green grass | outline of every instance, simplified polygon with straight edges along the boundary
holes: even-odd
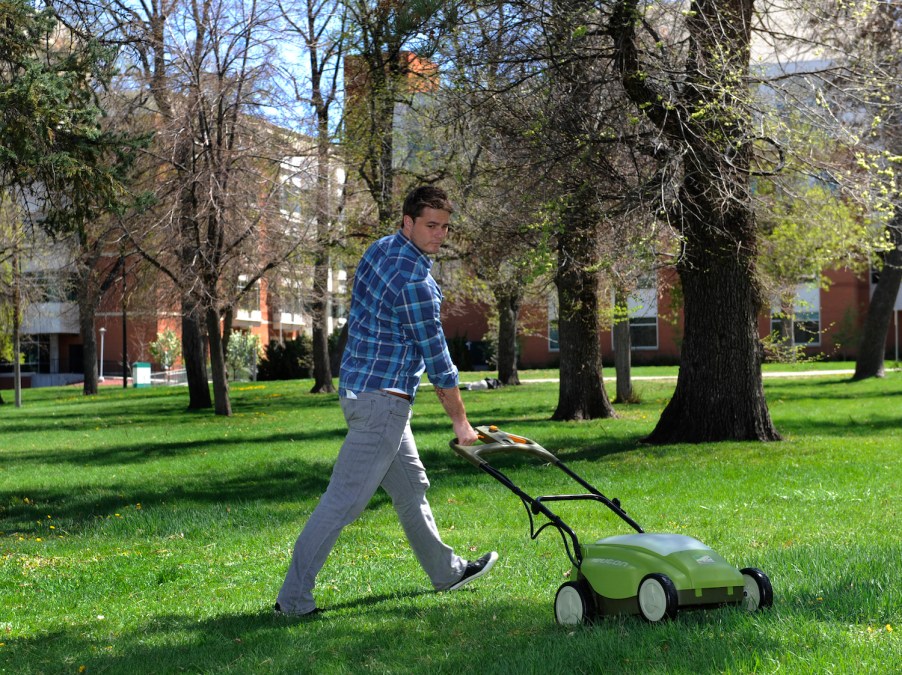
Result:
[[[558,537],[551,532],[531,542],[524,509],[514,495],[449,451],[450,426],[430,390],[421,390],[412,424],[432,483],[430,499],[445,540],[466,556],[496,548],[502,556],[493,574],[456,593],[434,593],[410,552],[387,498],[379,493],[360,520],[346,529],[318,579],[317,598],[329,611],[309,621],[274,618],[270,608],[282,580],[294,540],[325,486],[345,428],[334,396],[309,396],[310,382],[233,385],[233,418],[185,412],[185,390],[104,388],[96,398],[84,398],[78,389],[26,390],[24,408],[0,407],[0,672],[7,673],[272,672],[705,673],[893,673],[902,661],[902,607],[899,449],[902,445],[902,374],[891,373],[884,379],[852,383],[842,376],[765,380],[770,409],[785,441],[772,444],[736,443],[648,447],[637,442],[652,429],[674,383],[636,380],[641,405],[617,408],[619,418],[578,424],[547,421],[557,402],[556,383],[463,393],[473,423],[493,423],[535,439],[623,505],[649,531],[681,532],[700,538],[738,566],[755,565],[769,573],[775,588],[774,610],[752,615],[733,609],[683,613],[669,625],[650,625],[627,617],[573,630],[554,625],[553,595],[570,568]],[[500,459],[498,465],[531,494],[569,491],[575,487],[562,473],[527,461]],[[589,503],[558,509],[584,539],[626,532],[625,526]],[[551,375],[521,372],[524,380]]]

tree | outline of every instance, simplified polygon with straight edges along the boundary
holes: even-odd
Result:
[[[436,94],[438,102],[429,118],[428,136],[446,149],[445,171],[454,190],[456,209],[450,256],[460,262],[443,286],[447,292],[457,292],[459,297],[493,306],[491,322],[497,322],[497,329],[489,332],[496,341],[494,356],[500,382],[505,385],[520,384],[517,368],[519,321],[522,304],[534,286],[547,287],[553,257],[549,250],[546,224],[540,218],[542,203],[530,189],[529,165],[524,165],[516,143],[497,131],[505,125],[504,117],[510,110],[504,97],[490,95],[504,88],[501,62],[497,57],[504,52],[505,31],[494,30],[497,18],[477,12],[472,13],[469,23],[453,33],[444,51],[444,57],[450,64],[448,81]]]
[[[655,215],[640,207],[635,213],[616,211],[602,224],[603,237],[608,240],[602,244],[602,254],[601,269],[611,288],[609,293],[614,297],[610,318],[614,351],[614,363],[616,378],[615,403],[634,403],[639,401],[632,387],[632,340],[630,318],[630,306],[635,303],[633,296],[638,289],[652,287],[657,294],[659,283],[657,274],[660,269],[668,267],[666,261],[671,258],[673,253],[668,247],[673,244],[673,237],[668,235],[667,229],[658,227]]]
[[[804,282],[827,290],[831,281],[825,271],[842,267],[865,273],[871,255],[885,247],[885,241],[879,229],[875,228],[862,205],[837,184],[812,176],[793,166],[792,160],[787,163],[786,175],[756,181],[756,195],[759,201],[758,218],[761,238],[758,270],[763,290],[778,308],[783,332],[779,339],[770,341],[771,348],[795,358],[797,354],[794,329],[798,286]],[[818,142],[808,133],[810,154],[816,155]],[[806,135],[804,128],[796,127],[798,136]]]
[[[555,419],[584,419],[614,415],[603,386],[600,344],[600,274],[602,266],[601,228],[605,213],[615,209],[621,197],[616,191],[635,181],[636,169],[646,170],[644,160],[628,163],[618,142],[624,120],[623,107],[608,75],[598,12],[592,2],[515,3],[494,4],[475,14],[468,25],[475,48],[462,53],[469,62],[460,85],[468,94],[472,115],[486,131],[477,137],[488,154],[503,157],[504,168],[491,167],[498,175],[516,176],[520,194],[529,195],[524,208],[540,215],[529,220],[545,225],[539,240],[551,246],[555,257],[554,281],[557,288],[561,379]]]
[[[400,219],[397,209],[397,173],[395,140],[398,133],[398,124],[417,93],[435,91],[437,71],[431,59],[448,30],[454,25],[458,2],[441,2],[433,0],[344,0],[348,13],[348,45],[345,56],[345,109],[343,142],[345,155],[376,206],[376,233],[383,234],[397,228]],[[418,182],[436,182],[440,175],[418,176]]]
[[[828,81],[833,87],[831,100],[840,106],[860,112],[852,117],[863,146],[859,151],[859,158],[877,183],[878,199],[885,202],[885,230],[888,247],[876,259],[880,274],[870,302],[858,353],[853,380],[884,376],[885,345],[902,279],[902,177],[898,174],[902,161],[902,110],[899,103],[902,84],[902,6],[893,2],[853,2],[846,3],[830,2],[817,5],[810,17],[811,25],[822,37],[823,42],[831,48],[844,68]]]
[[[156,340],[149,344],[149,349],[151,354],[164,369],[168,371],[179,357],[181,349],[177,335],[171,329],[167,329],[161,333],[158,333]]]
[[[32,2],[16,1],[4,4],[0,12],[0,93],[5,107],[0,127],[0,189],[13,193],[23,208],[21,213],[53,238],[72,238],[88,257],[82,270],[90,269],[96,248],[89,240],[89,228],[101,215],[118,209],[123,200],[125,174],[137,140],[104,127],[97,92],[111,79],[114,53],[89,36],[75,34],[60,26],[54,8],[35,9]],[[93,332],[93,297],[87,284],[81,284],[85,306],[81,329],[85,345],[85,363],[96,369]],[[85,394],[96,393],[96,372],[86,372]]]
[[[138,124],[151,119],[156,130],[153,154],[146,163],[145,184],[157,198],[153,212],[126,220],[128,239],[152,265],[169,278],[181,295],[183,355],[186,367],[190,408],[209,407],[210,399],[206,370],[204,336],[208,339],[215,414],[230,415],[226,354],[233,310],[240,297],[256,292],[265,274],[286,259],[307,236],[303,228],[286,226],[279,213],[279,200],[284,159],[297,152],[298,138],[268,123],[264,111],[280,105],[272,24],[281,16],[277,6],[271,2],[189,3],[178,0],[153,0],[139,5],[111,0],[93,17],[124,43],[134,60],[128,76]],[[73,2],[73,13],[82,7]]]
[[[345,39],[346,10],[340,2],[324,2],[306,0],[293,5],[281,5],[283,14],[293,35],[297,36],[308,56],[309,88],[302,82],[296,83],[295,90],[299,98],[312,109],[314,120],[315,157],[314,216],[316,224],[316,236],[313,250],[312,329],[314,383],[311,393],[329,393],[335,391],[332,379],[328,339],[329,278],[336,222],[333,176],[333,130],[335,123],[333,112],[338,101],[338,77],[344,49]]]
[[[258,336],[243,332],[237,332],[232,335],[228,344],[226,360],[232,372],[232,379],[236,380],[246,373],[250,376],[251,381],[256,379],[257,362],[260,354],[260,342]]]
[[[882,266],[879,279],[871,298],[857,357],[855,372],[852,379],[857,381],[871,377],[883,377],[885,373],[884,365],[886,338],[891,322],[902,278],[902,206],[896,204],[894,215],[886,227],[891,247],[882,260]]]
[[[811,262],[825,266],[841,264],[858,270],[871,261],[883,269],[868,308],[853,380],[882,375],[886,337],[899,289],[902,235],[898,232],[900,193],[897,171],[902,144],[900,129],[899,91],[902,61],[899,56],[900,10],[898,4],[854,0],[850,2],[793,3],[782,24],[795,26],[796,40],[790,44],[772,32],[771,37],[783,42],[777,53],[791,54],[797,62],[782,75],[784,82],[777,102],[782,114],[783,138],[808,151],[793,153],[783,177],[774,176],[775,194],[787,194],[808,203],[798,208],[794,227],[787,222],[793,210],[777,200],[776,216],[764,218],[766,254],[761,257],[767,279],[781,278],[786,282],[786,271],[804,267],[809,278],[818,278],[822,270],[811,269]],[[837,225],[830,210],[846,218]],[[829,192],[827,201],[817,196],[818,191]],[[781,242],[786,255],[772,245]],[[779,125],[764,121],[773,128]]]
[[[23,251],[23,234],[20,226],[21,216],[17,204],[12,203],[4,193],[0,193],[0,362],[12,363],[14,398],[15,407],[21,407],[20,328],[23,299],[22,278],[20,262]]]
[[[780,437],[770,418],[763,391],[757,317],[763,301],[754,272],[759,240],[750,195],[750,177],[753,171],[753,133],[747,99],[753,6],[752,0],[718,0],[690,3],[683,29],[673,35],[685,40],[679,79],[658,67],[653,53],[641,51],[646,45],[653,50],[664,41],[645,18],[637,0],[617,1],[607,29],[615,47],[615,61],[624,89],[641,114],[656,126],[680,170],[678,200],[668,214],[672,224],[682,237],[682,253],[676,265],[684,296],[685,335],[677,386],[657,425],[646,440],[652,443],[698,442],[724,440],[776,440]],[[643,40],[637,30],[647,29]]]

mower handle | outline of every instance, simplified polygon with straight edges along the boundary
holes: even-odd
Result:
[[[527,438],[507,433],[494,426],[478,426],[474,428],[483,444],[468,446],[460,445],[455,437],[450,443],[450,447],[459,455],[478,468],[488,463],[481,455],[486,455],[506,453],[519,453],[531,455],[543,461],[558,465],[559,461],[556,456],[533,441]]]

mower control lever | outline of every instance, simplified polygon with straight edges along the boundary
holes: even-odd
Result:
[[[521,453],[531,455],[543,461],[555,464],[560,463],[556,456],[533,441],[527,438],[507,433],[492,425],[474,427],[482,444],[470,446],[459,445],[456,438],[450,442],[450,447],[458,454],[478,468],[487,462],[481,456],[486,455],[505,453]]]
[[[450,447],[458,454],[476,467],[488,473],[519,496],[532,514],[543,513],[561,530],[573,538],[575,558],[580,558],[581,554],[575,535],[560,519],[545,506],[543,502],[571,500],[594,500],[604,504],[639,533],[645,532],[640,525],[629,516],[621,506],[619,499],[610,500],[596,488],[574,472],[553,454],[530,439],[505,432],[494,426],[475,426],[481,444],[470,446],[460,445],[455,437],[450,443]],[[558,468],[592,493],[588,495],[557,495],[534,498],[525,493],[500,471],[492,466],[482,456],[502,453],[518,453],[531,455]]]

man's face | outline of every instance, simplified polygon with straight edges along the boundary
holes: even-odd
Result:
[[[428,254],[434,254],[438,252],[447,236],[449,229],[450,213],[444,210],[427,207],[423,209],[421,215],[414,219],[409,216],[403,216],[402,233],[420,250]]]

